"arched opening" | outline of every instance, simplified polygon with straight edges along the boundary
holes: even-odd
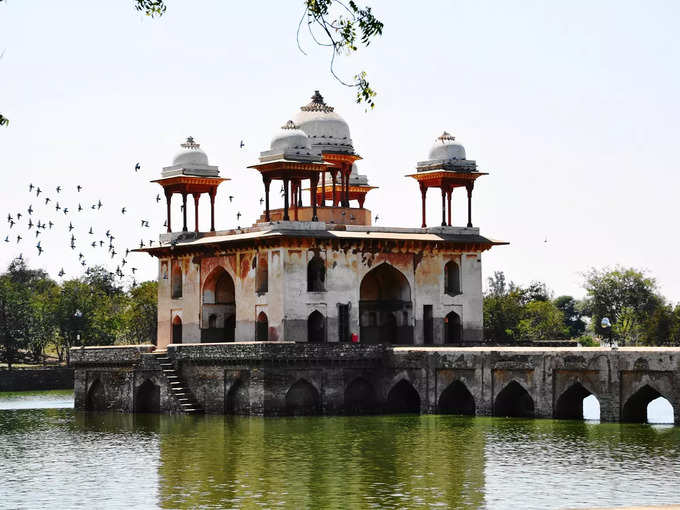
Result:
[[[240,414],[247,414],[249,406],[249,394],[247,385],[242,380],[236,380],[231,386],[227,394],[225,401],[225,414],[239,415]]]
[[[440,414],[447,414],[466,415],[475,416],[475,402],[472,395],[462,381],[456,380],[449,385],[442,393],[439,399],[438,408]]]
[[[263,294],[268,292],[268,255],[266,252],[258,255],[254,261],[256,264],[256,293]]]
[[[653,415],[650,418],[650,405],[653,401],[652,411],[655,411],[657,406],[661,409],[668,406],[664,406],[664,401],[668,402],[668,405],[672,411],[672,405],[655,389],[649,385],[646,385],[641,388],[628,399],[624,405],[622,410],[621,421],[625,422],[642,423],[674,423],[674,417],[671,411],[669,418],[667,415],[662,417]]]
[[[86,410],[106,410],[106,404],[105,391],[104,386],[99,379],[95,379],[91,385],[89,390],[87,394],[86,405]]]
[[[593,394],[578,382],[574,382],[567,390],[562,393],[555,404],[554,415],[556,419],[584,420],[584,399]]]
[[[160,387],[154,384],[154,383],[147,379],[138,389],[136,393],[135,404],[135,412],[140,413],[160,413]]]
[[[319,311],[315,310],[309,316],[307,322],[308,335],[307,340],[311,343],[324,343],[326,338],[325,331],[325,318]]]
[[[600,404],[598,399],[592,394],[583,400],[583,419],[590,421],[599,421],[601,418]]]
[[[235,300],[235,287],[233,279],[229,273],[222,267],[216,267],[206,279],[203,287],[202,296],[203,300],[202,311],[203,322],[201,333],[202,341],[215,342],[233,342],[235,337],[235,321],[231,319],[235,314],[236,305]]]
[[[177,344],[182,343],[182,321],[179,315],[176,315],[172,322],[172,343]]]
[[[256,341],[268,341],[268,320],[267,316],[264,312],[260,312],[257,318],[256,327]]]
[[[180,261],[176,260],[172,260],[171,281],[171,295],[172,299],[177,299],[182,297],[182,269]]]
[[[418,393],[408,380],[402,379],[392,388],[388,394],[387,403],[387,411],[394,414],[401,413],[420,413],[420,398]]]
[[[359,315],[361,319],[360,332],[361,343],[384,343],[409,344],[413,342],[413,331],[409,321],[412,309],[410,284],[402,273],[387,263],[383,263],[367,273],[361,281],[360,292]],[[399,314],[402,319],[402,325],[397,325],[395,314]]]
[[[346,414],[368,414],[376,412],[376,398],[373,386],[365,378],[357,378],[350,383],[347,387],[344,394],[344,409]]]
[[[308,264],[307,269],[307,290],[311,292],[321,292],[325,291],[325,286],[326,270],[324,262],[319,255],[315,255]]]
[[[647,422],[651,424],[673,424],[675,421],[673,405],[664,397],[658,397],[650,402],[647,407]]]
[[[446,315],[444,320],[445,338],[445,342],[448,344],[457,344],[461,342],[462,338],[462,331],[460,318],[458,314],[452,311]]]
[[[458,264],[453,261],[451,261],[446,264],[444,269],[445,285],[445,293],[451,295],[457,295],[461,293],[460,280],[460,272]]]
[[[494,406],[494,416],[505,417],[511,417],[530,418],[534,416],[534,403],[529,393],[516,381],[512,381],[500,392],[496,398]]]
[[[318,391],[310,383],[303,379],[301,379],[291,386],[286,395],[286,413],[290,415],[314,415],[320,413],[320,399]]]

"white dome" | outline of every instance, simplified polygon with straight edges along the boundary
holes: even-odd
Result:
[[[437,138],[429,153],[428,160],[438,160],[442,161],[457,160],[466,160],[465,148],[460,144],[455,142],[455,137],[454,137],[445,131],[442,135]]]
[[[355,185],[368,185],[368,180],[366,175],[361,175],[359,174],[357,162],[353,162],[350,175],[350,184]]]
[[[293,149],[303,150],[308,152],[311,151],[311,146],[310,141],[306,133],[298,128],[293,121],[289,120],[285,125],[281,127],[280,131],[275,134],[271,141],[270,147],[272,151],[283,152]]]
[[[173,165],[191,166],[196,165],[209,165],[207,154],[202,150],[200,148],[200,144],[196,143],[191,136],[187,138],[186,142],[181,144],[182,150],[176,154],[173,160]]]
[[[339,115],[334,112],[334,108],[325,104],[323,98],[316,90],[312,100],[308,105],[302,107],[293,120],[296,126],[308,135],[313,146],[322,146],[324,149],[331,150],[336,146],[338,150],[345,151],[353,150],[349,127],[345,120]]]

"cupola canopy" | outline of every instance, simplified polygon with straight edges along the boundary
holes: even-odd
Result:
[[[327,105],[317,89],[310,103],[300,108],[293,121],[297,127],[308,135],[312,146],[326,152],[337,152],[350,153],[354,152],[348,124],[340,115],[335,112],[333,107]]]
[[[209,165],[208,156],[204,151],[200,149],[200,144],[195,141],[193,137],[189,136],[184,143],[181,144],[182,149],[175,156],[173,160],[173,165],[193,166],[194,165]]]
[[[298,128],[292,120],[287,121],[273,137],[270,144],[271,151],[283,152],[294,149],[308,152],[311,151],[311,146],[310,141],[306,133]]]
[[[436,140],[429,153],[428,160],[432,161],[435,160],[443,161],[458,160],[466,160],[465,148],[459,143],[455,143],[455,137],[445,131]]]

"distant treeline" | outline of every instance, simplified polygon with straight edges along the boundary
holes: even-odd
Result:
[[[46,272],[40,269],[29,269],[23,259],[17,258],[11,262],[6,272],[0,275],[0,360],[10,365],[20,362],[41,362],[44,358],[46,350],[54,351],[60,362],[67,358],[69,347],[84,345],[101,345],[141,343],[152,343],[156,341],[157,319],[157,282],[149,281],[125,289],[116,275],[101,267],[90,268],[81,278],[66,280],[61,283],[53,281]]]
[[[621,345],[680,345],[680,304],[672,305],[659,293],[655,279],[648,276],[644,272],[629,268],[618,267],[614,269],[592,269],[583,275],[583,286],[587,295],[582,301],[569,296],[555,297],[544,282],[535,282],[523,287],[507,281],[503,272],[496,272],[488,281],[488,289],[484,296],[484,325],[486,338],[498,342],[509,343],[517,341],[538,340],[578,339],[583,345],[595,345],[614,341]],[[602,327],[602,318],[610,319],[611,327]]]

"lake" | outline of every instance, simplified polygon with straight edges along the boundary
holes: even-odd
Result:
[[[212,416],[127,415],[115,413],[86,413],[73,411],[73,392],[0,394],[0,508],[343,508],[385,508],[538,509],[680,502],[680,427],[665,425],[607,424],[589,422],[417,415],[362,417],[249,418]]]

